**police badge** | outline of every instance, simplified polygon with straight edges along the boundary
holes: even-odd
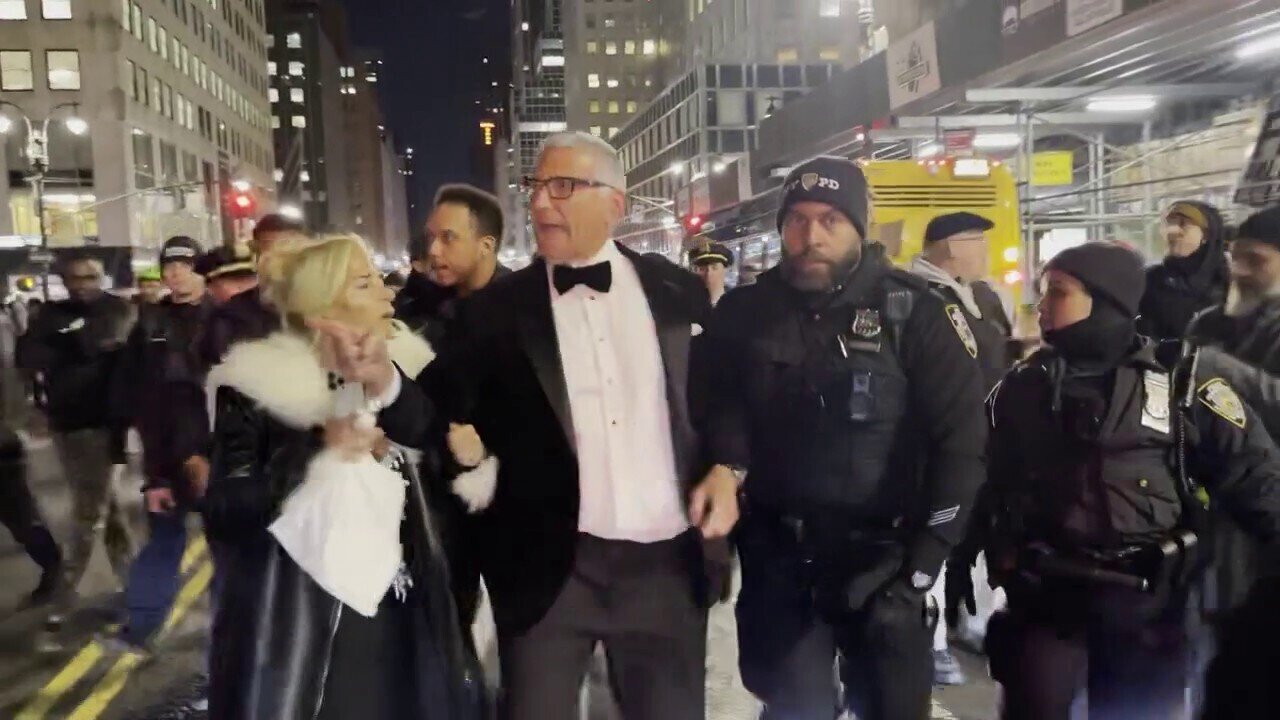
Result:
[[[857,309],[851,327],[852,336],[869,339],[877,337],[882,332],[882,327],[878,309]]]
[[[1222,378],[1214,378],[1201,385],[1198,394],[1198,399],[1211,411],[1241,429],[1245,429],[1246,421],[1246,416],[1243,403],[1233,389]]]
[[[801,185],[805,191],[809,191],[818,185],[819,179],[820,176],[816,173],[806,173],[801,176],[800,181]]]
[[[961,309],[958,305],[953,304],[946,306],[945,310],[950,321],[969,354],[976,359],[978,355],[978,347],[976,338]]]

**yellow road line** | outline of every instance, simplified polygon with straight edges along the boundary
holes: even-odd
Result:
[[[142,658],[138,654],[129,653],[121,657],[93,689],[82,703],[68,716],[67,720],[96,720],[123,689],[130,675],[139,665]],[[163,639],[179,622],[208,586],[212,578],[213,569],[211,562],[204,562],[181,590],[165,623],[158,635],[158,640]]]
[[[92,668],[103,655],[103,648],[96,642],[90,642],[56,675],[45,685],[17,715],[15,720],[40,720],[54,706],[64,693],[70,689]]]
[[[42,720],[58,701],[82,679],[97,663],[103,654],[103,647],[95,641],[90,641],[44,686],[32,696],[31,700],[19,712],[14,720]],[[188,541],[181,561],[180,572],[186,573],[207,553],[207,542],[202,533],[196,533]],[[209,582],[211,575],[211,568],[208,562],[187,584],[177,599],[165,627],[169,629],[175,622],[174,617],[179,609],[179,602],[206,570],[209,577],[205,577],[200,587],[181,607],[183,613]],[[113,624],[104,629],[109,636],[119,631],[120,625]]]

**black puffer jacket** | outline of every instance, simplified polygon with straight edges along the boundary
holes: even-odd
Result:
[[[326,703],[349,709],[360,697],[326,697],[334,676],[395,671],[377,665],[380,657],[352,666],[353,655],[334,656],[334,648],[342,644],[345,617],[357,615],[323,590],[295,563],[267,531],[288,494],[305,479],[308,465],[320,447],[319,429],[333,402],[326,373],[314,358],[307,340],[282,332],[262,340],[238,344],[209,376],[217,399],[215,441],[204,519],[209,537],[225,549],[223,589],[214,626],[210,689],[211,720],[309,720],[333,716]],[[412,581],[409,609],[394,613],[410,636],[416,706],[402,716],[438,720],[479,720],[483,688],[475,663],[462,639],[448,584],[448,572],[426,508],[425,491],[411,461],[399,464],[408,486],[403,535]],[[406,373],[430,360],[430,348],[409,360],[392,345],[392,355]],[[411,395],[419,404],[408,414],[426,424],[431,412],[421,394]]]
[[[1208,223],[1203,244],[1196,252],[1185,258],[1166,257],[1160,264],[1147,268],[1146,290],[1140,304],[1139,333],[1158,341],[1182,338],[1192,318],[1199,312],[1224,301],[1228,284],[1228,270],[1225,245],[1227,236],[1225,224],[1220,213],[1210,205],[1197,202],[1186,202],[1200,209]]]

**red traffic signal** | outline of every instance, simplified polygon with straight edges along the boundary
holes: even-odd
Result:
[[[244,218],[253,217],[256,206],[256,201],[251,193],[247,191],[236,190],[231,192],[228,198],[227,203],[229,213],[234,217],[239,218]]]
[[[685,218],[684,222],[685,226],[690,233],[696,233],[701,227],[703,223],[703,218],[698,215],[690,215]]]

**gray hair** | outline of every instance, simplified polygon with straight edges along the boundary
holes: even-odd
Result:
[[[594,135],[580,131],[566,131],[553,134],[545,139],[539,152],[539,159],[550,148],[569,148],[582,150],[594,154],[598,161],[595,181],[607,184],[625,193],[626,189],[626,180],[622,162],[616,150],[606,141]]]

